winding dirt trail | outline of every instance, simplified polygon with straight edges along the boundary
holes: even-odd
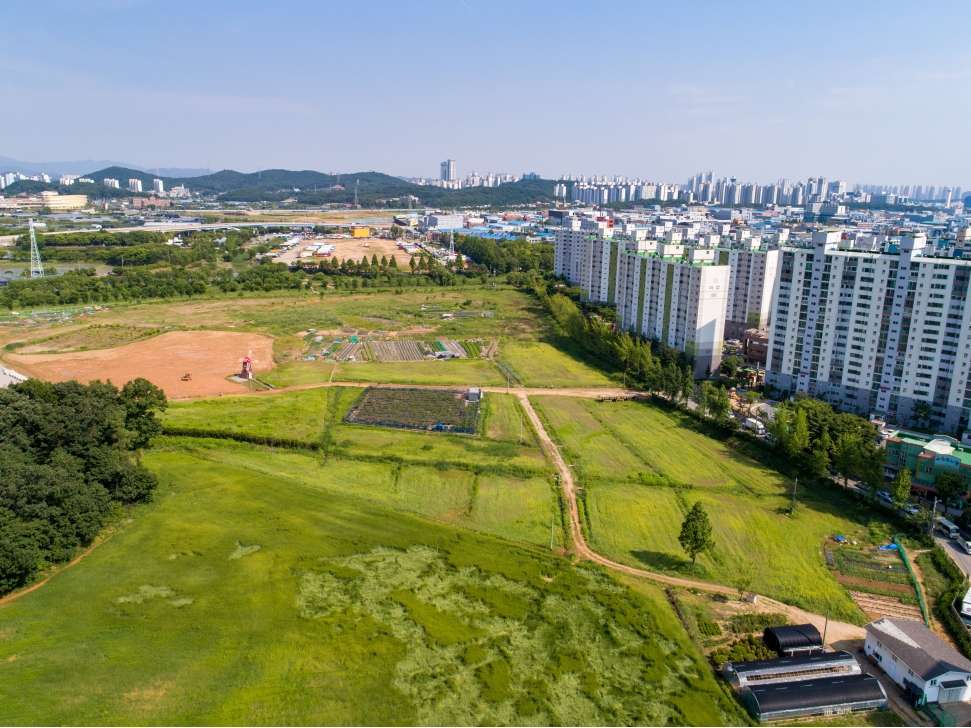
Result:
[[[737,590],[723,585],[666,575],[632,567],[613,561],[601,555],[589,547],[585,540],[581,527],[577,501],[576,487],[571,470],[566,464],[542,423],[529,400],[529,390],[516,390],[515,393],[537,433],[543,448],[557,468],[568,506],[570,530],[576,553],[583,558],[602,565],[615,571],[633,576],[645,578],[668,585],[690,588],[733,596],[737,596]],[[797,623],[813,623],[822,633],[827,628],[826,643],[864,639],[866,635],[862,627],[832,620],[825,626],[825,618],[759,595],[758,600],[761,604],[759,611],[776,611],[784,613]],[[535,393],[548,394],[547,390],[539,390]],[[591,396],[584,394],[575,394],[572,396]]]

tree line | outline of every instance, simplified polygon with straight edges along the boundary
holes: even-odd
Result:
[[[133,454],[154,436],[161,434],[161,424],[154,413],[167,407],[164,393],[145,379],[130,380],[120,391],[113,384],[96,381],[86,386],[75,381],[53,384],[32,379],[0,392],[0,595],[28,583],[39,569],[69,560],[79,548],[89,544],[120,507],[150,500],[157,486],[157,477],[141,465]]]

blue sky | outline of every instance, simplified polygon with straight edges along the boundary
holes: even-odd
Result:
[[[678,182],[700,170],[762,182],[820,174],[853,182],[971,185],[968,122],[971,107],[971,3],[966,2],[710,2],[683,0],[620,2],[433,0],[422,2],[300,0],[244,1],[34,0],[0,6],[0,154],[30,161],[112,158],[139,164],[253,171],[272,167],[435,176],[444,157],[457,159],[459,173],[622,174]]]

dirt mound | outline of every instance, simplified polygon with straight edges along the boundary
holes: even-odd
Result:
[[[179,331],[166,333],[151,339],[112,349],[40,355],[8,354],[3,357],[27,375],[55,382],[76,379],[84,383],[97,379],[110,380],[119,387],[133,378],[144,377],[164,390],[168,397],[209,396],[247,391],[247,385],[227,381],[225,377],[238,373],[241,368],[240,359],[251,350],[255,359],[254,370],[258,373],[273,369],[272,338],[255,334],[215,331]],[[192,373],[191,381],[180,381],[185,373]]]

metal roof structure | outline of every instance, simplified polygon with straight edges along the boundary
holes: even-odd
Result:
[[[844,651],[836,652],[769,659],[728,663],[722,669],[723,674],[736,690],[746,687],[784,682],[804,681],[818,678],[860,674],[862,669],[852,654]]]
[[[764,631],[763,641],[767,648],[776,652],[781,656],[785,656],[791,653],[817,650],[821,651],[823,647],[822,638],[817,628],[811,624],[769,627]]]
[[[849,712],[887,708],[887,696],[877,677],[865,674],[834,677],[791,683],[779,683],[768,685],[742,688],[740,696],[755,717],[762,722],[780,720],[809,715],[828,715]]]
[[[927,681],[950,672],[959,672],[971,674],[971,661],[960,654],[920,622],[907,619],[885,617],[865,625],[865,629],[889,651],[916,673],[922,679]]]

